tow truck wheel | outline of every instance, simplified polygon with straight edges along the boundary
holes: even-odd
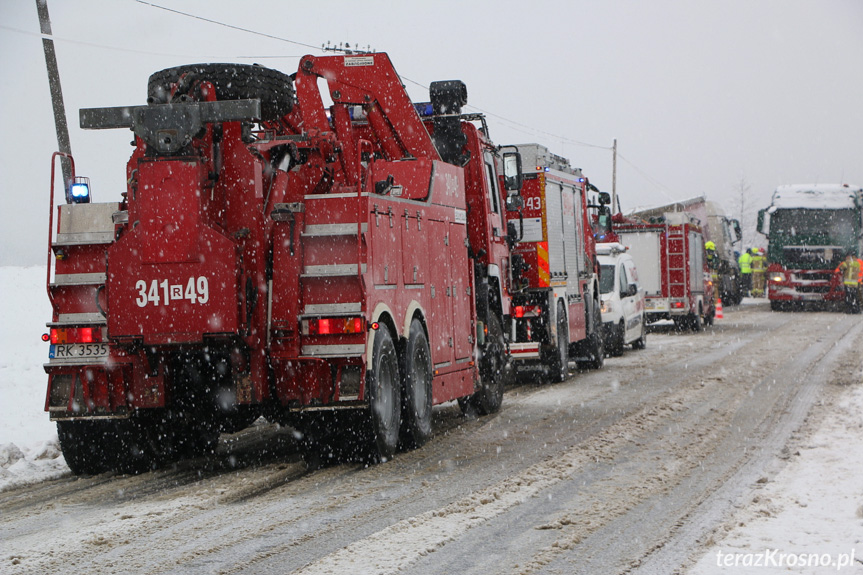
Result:
[[[57,421],[58,436],[61,449],[68,466],[75,475],[92,475],[104,472],[111,468],[106,448],[104,422],[100,421]]]
[[[416,448],[426,443],[432,432],[431,414],[432,410],[432,369],[429,344],[421,323],[415,319],[411,323],[409,338],[405,350],[402,373],[403,379],[401,442],[407,448]]]
[[[555,355],[551,358],[550,367],[550,380],[555,383],[565,381],[569,374],[568,366],[569,358],[569,339],[568,322],[563,303],[559,302],[557,308],[557,349]]]
[[[148,82],[148,99],[158,103],[169,103],[173,87],[184,77],[183,86],[178,87],[175,97],[185,95],[193,85],[195,80],[210,82],[215,86],[217,100],[261,99],[261,120],[268,121],[276,120],[291,111],[293,100],[293,87],[290,76],[276,70],[256,65],[240,64],[211,64],[194,64],[164,69],[151,75]]]
[[[399,365],[397,353],[389,330],[382,325],[375,333],[372,364],[368,370],[367,383],[369,391],[370,412],[369,416],[372,439],[372,457],[382,463],[391,458],[394,454],[398,445],[401,407]]]
[[[163,454],[160,449],[158,428],[155,423],[144,418],[135,417],[125,420],[112,421],[113,450],[115,460],[112,466],[117,472],[135,474],[147,471],[158,466],[162,459]]]
[[[510,384],[514,374],[511,364],[507,361],[506,343],[498,316],[491,314],[488,320],[486,342],[480,365],[481,389],[468,399],[458,401],[464,413],[475,410],[478,415],[487,415],[498,412],[501,406],[505,387]]]

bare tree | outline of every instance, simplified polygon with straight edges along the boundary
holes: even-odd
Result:
[[[742,232],[741,251],[762,243],[761,239],[756,230],[758,208],[757,199],[753,197],[750,191],[751,187],[744,175],[740,179],[734,187],[733,204],[732,208],[733,216],[739,220]]]

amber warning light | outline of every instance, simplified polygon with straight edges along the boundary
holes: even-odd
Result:
[[[103,342],[101,328],[84,327],[82,328],[52,328],[49,335],[44,333],[42,337],[43,341],[49,341],[53,344],[84,343],[98,343]]]

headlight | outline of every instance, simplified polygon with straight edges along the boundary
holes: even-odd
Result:
[[[781,282],[785,281],[785,277],[784,274],[778,273],[774,273],[769,276],[769,281],[776,282]]]
[[[602,301],[601,304],[601,313],[607,313],[611,311],[611,305],[606,301]]]

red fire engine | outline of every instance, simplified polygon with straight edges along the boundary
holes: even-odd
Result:
[[[697,220],[685,212],[670,212],[648,219],[614,217],[613,228],[619,242],[623,244],[635,261],[642,287],[646,290],[645,318],[648,323],[670,318],[680,327],[690,327],[699,332],[705,323],[711,324],[715,313],[712,280],[706,263],[702,230]]]
[[[303,58],[293,77],[259,66],[204,64],[167,69],[150,76],[148,105],[81,110],[82,128],[132,128],[135,148],[126,168],[129,188],[115,202],[88,203],[89,193],[67,188],[67,204],[58,207],[56,233],[52,232],[48,290],[53,309],[46,409],[58,424],[61,447],[74,473],[146,468],[177,457],[212,450],[219,433],[239,430],[263,414],[302,431],[305,454],[320,459],[336,437],[348,437],[375,461],[390,458],[399,446],[419,446],[431,436],[431,406],[454,399],[483,415],[498,410],[510,371],[503,328],[510,307],[505,270],[510,270],[504,204],[520,185],[520,173],[498,179],[497,164],[517,165],[517,161],[501,161],[479,116],[460,116],[468,92],[461,81],[432,83],[430,105],[412,104],[386,53]]]
[[[567,159],[550,153],[544,146],[534,144],[516,145],[524,166],[524,182],[521,195],[524,205],[520,213],[510,212],[510,221],[521,219],[520,241],[513,252],[513,318],[510,351],[517,370],[525,372],[540,371],[553,381],[562,381],[567,377],[569,360],[574,359],[582,368],[600,368],[603,364],[604,353],[601,334],[601,314],[595,242],[588,214],[588,182],[579,169],[573,168]]]

